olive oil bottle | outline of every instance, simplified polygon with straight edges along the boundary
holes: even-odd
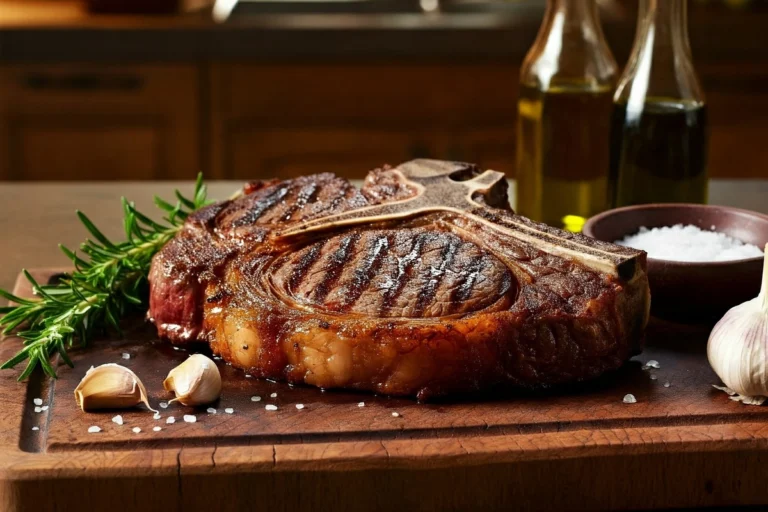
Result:
[[[708,188],[707,163],[707,110],[703,92],[693,67],[687,29],[686,0],[640,0],[637,34],[628,65],[619,81],[614,98],[611,133],[611,201],[614,206],[621,206],[657,202],[683,202],[706,203]]]
[[[595,0],[548,0],[546,13],[536,41],[526,57],[521,70],[517,139],[517,213],[562,228],[565,216],[588,217],[609,207],[609,154],[607,148],[609,138],[613,90],[617,73],[617,67],[602,32]]]
[[[707,201],[707,174],[706,170],[707,124],[706,106],[702,103],[658,98],[647,98],[642,113],[634,119],[626,104],[617,104],[612,118],[611,168],[617,170],[616,197],[616,205],[628,205],[651,202],[680,202],[703,203]]]

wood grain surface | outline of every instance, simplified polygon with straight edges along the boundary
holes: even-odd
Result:
[[[138,318],[128,322],[124,338],[96,341],[90,348],[73,352],[74,370],[60,365],[58,380],[52,381],[37,373],[26,383],[15,382],[16,371],[0,372],[0,510],[9,510],[451,510],[553,510],[632,509],[759,504],[768,502],[764,468],[768,458],[768,408],[740,405],[710,387],[718,381],[705,361],[707,327],[678,325],[654,320],[649,328],[647,350],[620,370],[594,382],[534,393],[508,392],[455,398],[425,404],[358,393],[327,391],[250,379],[218,360],[225,386],[215,414],[174,404],[162,409],[160,421],[141,407],[130,411],[83,413],[76,408],[72,391],[89,366],[115,361],[135,370],[147,387],[153,405],[170,398],[160,383],[169,370],[189,355],[156,340],[151,328]],[[7,339],[0,347],[3,360],[19,348],[19,340]],[[35,413],[33,398],[41,398],[48,410]],[[662,366],[655,371],[641,368],[651,358]],[[622,403],[625,393],[635,394],[637,404]],[[125,420],[121,427],[110,420],[119,412]],[[196,414],[196,423],[183,422],[183,414]],[[30,289],[21,281],[16,292],[28,295]],[[102,427],[101,433],[88,434],[91,424]],[[265,411],[265,404],[278,405],[278,411]],[[43,280],[51,271],[37,274]]]

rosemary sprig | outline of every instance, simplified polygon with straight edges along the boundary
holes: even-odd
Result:
[[[11,368],[28,359],[28,363],[18,380],[26,379],[39,364],[46,374],[55,378],[57,373],[50,361],[57,352],[66,364],[73,365],[67,354],[67,348],[85,345],[96,330],[111,328],[120,333],[119,319],[128,311],[145,304],[147,278],[152,258],[180,229],[190,213],[208,203],[201,173],[197,178],[193,198],[187,198],[176,190],[176,203],[172,204],[155,196],[155,203],[164,213],[163,222],[156,222],[138,211],[132,203],[123,198],[125,241],[113,242],[102,233],[84,213],[78,211],[77,215],[92,237],[80,245],[80,255],[61,245],[61,250],[73,263],[76,270],[64,276],[55,284],[39,284],[26,269],[23,274],[31,284],[35,295],[33,299],[20,298],[0,288],[0,297],[18,304],[0,308],[0,327],[4,335],[17,330],[16,335],[23,339],[24,347],[0,367],[4,369]]]

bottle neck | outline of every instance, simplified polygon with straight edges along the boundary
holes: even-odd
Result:
[[[637,30],[632,52],[627,66],[619,82],[614,98],[616,103],[627,103],[629,113],[639,113],[646,102],[671,102],[692,105],[704,103],[704,95],[693,65],[687,29],[687,0],[640,0]]]
[[[521,73],[521,82],[547,91],[551,87],[576,87],[580,89],[590,90],[613,86],[616,76],[617,66],[603,35],[596,0],[548,0],[544,18],[535,42],[525,59]]]
[[[656,58],[662,58],[666,55],[690,59],[690,48],[687,21],[687,0],[640,0],[639,7],[638,39],[642,38],[654,47],[653,50]]]

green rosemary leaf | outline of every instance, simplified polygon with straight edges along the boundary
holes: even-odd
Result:
[[[78,210],[76,213],[80,220],[85,226],[90,233],[103,245],[108,248],[114,248],[114,246],[110,240],[95,226],[85,214]]]
[[[173,204],[156,197],[155,202],[168,224],[159,223],[137,210],[133,203],[123,199],[125,241],[113,242],[84,214],[78,210],[77,215],[93,239],[82,242],[79,255],[63,245],[59,246],[62,252],[75,266],[75,270],[53,284],[39,284],[28,271],[23,271],[37,296],[33,299],[20,298],[0,288],[0,297],[17,305],[0,306],[0,327],[5,334],[13,332],[23,341],[24,347],[0,367],[5,369],[14,367],[26,360],[27,364],[19,379],[26,379],[39,365],[47,375],[55,377],[56,372],[50,358],[58,353],[65,363],[72,366],[66,347],[84,346],[95,333],[110,329],[120,332],[120,319],[126,312],[146,303],[146,284],[152,257],[181,229],[183,222],[191,212],[207,204],[206,188],[202,180],[202,175],[198,175],[192,199],[176,192],[177,202]]]

